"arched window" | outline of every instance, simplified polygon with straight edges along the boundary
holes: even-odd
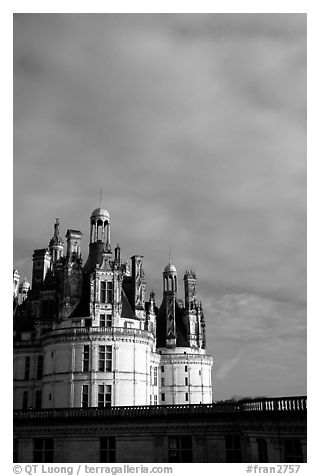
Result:
[[[103,241],[104,231],[103,224],[102,220],[98,220],[97,223],[97,241]]]
[[[174,277],[170,275],[169,277],[169,281],[170,285],[169,283],[170,289],[168,290],[173,291],[174,289],[173,278]]]
[[[90,239],[91,243],[95,242],[95,231],[96,227],[95,226],[95,222],[93,221],[91,221],[91,237]]]

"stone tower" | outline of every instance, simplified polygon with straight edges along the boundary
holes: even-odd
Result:
[[[161,404],[185,404],[212,403],[212,389],[211,376],[213,361],[212,357],[205,354],[203,334],[204,318],[201,306],[196,297],[196,276],[194,272],[187,272],[184,278],[185,288],[185,303],[178,299],[177,293],[178,289],[178,279],[177,270],[171,262],[165,268],[163,274],[163,300],[157,315],[157,348],[161,355],[160,384]]]

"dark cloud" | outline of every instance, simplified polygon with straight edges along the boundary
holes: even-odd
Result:
[[[303,320],[306,297],[306,185],[305,181],[306,133],[306,17],[302,14],[187,14],[143,14],[14,14],[14,267],[22,266],[35,248],[47,246],[55,217],[60,215],[63,229],[74,227],[84,231],[82,251],[87,252],[89,215],[98,202],[99,189],[103,188],[103,204],[112,213],[112,243],[119,242],[126,258],[137,252],[144,255],[149,292],[153,287],[161,298],[161,275],[170,248],[181,278],[186,266],[195,268],[199,276],[199,290],[207,313],[208,331],[213,340],[209,347],[220,363],[226,361],[225,390],[235,394],[240,380],[232,374],[245,365],[257,376],[259,367],[253,372],[254,360],[259,358],[259,348],[253,348],[250,362],[240,347],[231,355],[226,354],[227,343],[234,340],[235,310],[224,315],[229,327],[221,337],[222,347],[213,338],[222,323],[211,320],[212,296],[222,294],[250,295],[262,303],[262,314],[268,301],[272,313],[276,308],[280,329],[271,318],[275,331],[268,344],[279,358],[278,376],[271,388],[276,392],[293,356],[304,350],[304,329],[297,327],[301,339],[287,335],[294,344],[287,353],[281,354],[280,338],[295,317]],[[261,327],[265,322],[249,298],[241,308],[248,343],[271,329],[251,327],[252,303]],[[254,390],[259,393],[259,382],[247,375]],[[302,382],[304,375],[302,366],[299,374]],[[278,302],[286,303],[279,311]]]

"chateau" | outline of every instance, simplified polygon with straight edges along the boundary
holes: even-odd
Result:
[[[237,402],[213,403],[211,378],[213,358],[206,354],[205,320],[202,306],[197,297],[195,271],[186,271],[184,278],[184,301],[178,298],[178,273],[171,261],[163,270],[163,295],[161,304],[157,308],[154,292],[146,299],[146,286],[142,255],[132,255],[130,265],[122,257],[119,245],[112,249],[110,235],[110,216],[107,210],[99,208],[92,212],[90,219],[90,238],[88,260],[83,264],[81,252],[81,231],[70,229],[66,231],[66,248],[60,233],[60,221],[56,220],[52,237],[47,248],[35,250],[33,256],[32,286],[25,280],[21,282],[17,269],[13,274],[14,332],[14,393],[13,462],[141,463],[222,462],[279,462],[290,463],[306,461],[306,400],[305,396],[241,400]]]
[[[84,265],[80,249],[82,232],[68,228],[66,235],[66,253],[60,231],[59,218],[55,222],[53,235],[47,248],[35,250],[33,256],[32,286],[25,280],[19,285],[18,271],[14,271],[13,288],[15,309],[14,328],[15,345],[14,378],[14,409],[42,408],[93,407],[212,403],[212,390],[211,375],[213,359],[206,355],[205,324],[201,303],[197,300],[195,271],[187,271],[184,276],[184,302],[178,298],[178,272],[171,262],[165,267],[163,274],[163,298],[160,307],[156,306],[154,292],[146,301],[145,292],[146,286],[142,255],[131,256],[131,266],[122,259],[119,244],[112,250],[110,236],[110,216],[107,210],[99,208],[92,212],[90,219],[90,239],[88,259]]]

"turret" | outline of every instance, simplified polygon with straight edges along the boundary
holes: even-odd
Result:
[[[187,311],[195,311],[196,305],[196,273],[192,270],[187,270],[185,273],[184,277],[185,297],[185,306]]]
[[[94,243],[99,242],[105,243],[107,247],[110,247],[110,217],[109,213],[106,209],[98,208],[92,212],[90,220],[91,227],[90,230],[90,243]]]
[[[196,273],[192,270],[187,270],[184,275],[185,297],[185,305],[186,313],[188,320],[188,335],[189,345],[192,347],[201,347],[202,343],[201,324],[201,318],[200,309],[197,301],[196,288]]]
[[[177,289],[177,271],[175,267],[170,260],[169,264],[165,268],[163,274],[163,294],[165,305],[166,327],[166,348],[175,348],[176,344],[176,333],[175,310],[175,305]]]
[[[121,250],[119,245],[118,243],[114,251],[115,257],[115,261],[117,265],[120,265],[121,263]]]
[[[153,290],[150,292],[149,302],[146,302],[146,311],[145,330],[149,330],[155,334],[156,330],[156,311],[155,298],[155,294]]]
[[[184,276],[185,294],[185,304],[177,297],[177,272],[170,260],[163,273],[163,300],[158,312],[156,321],[157,345],[161,355],[161,405],[212,403],[211,376],[212,358],[205,354],[204,318],[202,311],[202,307],[196,298],[196,275],[194,271],[187,271]]]
[[[63,248],[64,244],[62,239],[60,235],[60,219],[56,217],[56,221],[54,225],[54,234],[49,243],[49,249],[52,259],[52,263],[54,263],[60,259],[63,255]]]
[[[150,292],[149,303],[150,301],[149,313],[155,313],[155,294],[153,290]]]
[[[97,208],[92,213],[90,219],[90,234],[89,255],[86,263],[84,267],[84,272],[90,274],[95,269],[98,264],[99,268],[103,263],[104,259],[111,259],[110,228],[110,216],[108,210],[101,208]]]
[[[25,278],[24,280],[19,286],[18,301],[19,305],[22,304],[27,297],[28,295],[28,293],[31,287],[29,283]]]
[[[18,289],[20,277],[18,270],[14,270],[13,273],[13,298],[17,297],[18,291]]]

